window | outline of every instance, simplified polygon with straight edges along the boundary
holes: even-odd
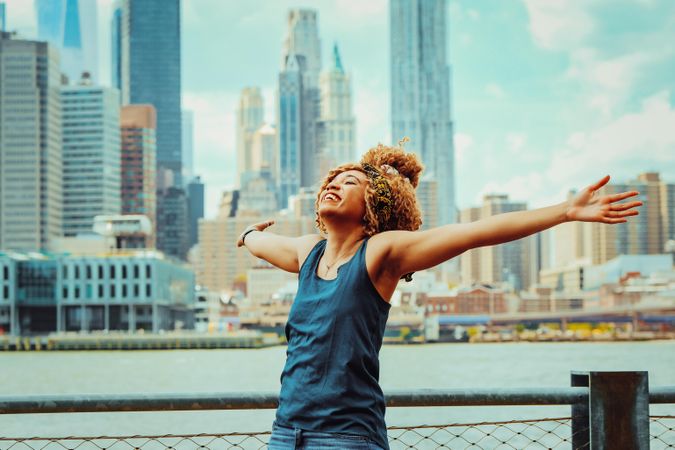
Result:
[[[80,275],[80,267],[76,265],[75,268],[75,279],[79,279]]]
[[[139,278],[139,271],[140,273],[139,267],[136,263],[133,267],[133,275],[135,279]]]
[[[88,280],[91,279],[92,275],[92,270],[91,265],[87,265],[86,268],[86,277]]]
[[[146,286],[146,297],[151,297],[151,286],[152,285],[148,284]]]
[[[140,294],[140,288],[138,284],[134,284],[133,289],[133,295],[134,297],[138,297]]]
[[[122,279],[126,279],[127,277],[127,267],[128,266],[124,265],[122,267]]]
[[[112,264],[109,268],[109,270],[110,278],[113,279],[115,278],[115,266],[113,265]]]
[[[98,296],[99,298],[103,298],[104,294],[104,289],[102,284],[101,283],[98,287]]]
[[[127,289],[127,285],[125,284],[123,285],[122,286],[122,297],[125,298],[126,298],[128,293]]]
[[[113,298],[114,298],[116,294],[115,289],[115,285],[111,285],[110,288],[110,297]]]
[[[151,268],[150,264],[147,264],[146,267],[146,277],[147,279],[151,278]]]
[[[102,264],[98,266],[98,277],[99,279],[103,279],[104,277],[104,269]]]

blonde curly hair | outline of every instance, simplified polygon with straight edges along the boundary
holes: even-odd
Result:
[[[326,234],[326,228],[318,212],[321,193],[325,190],[330,182],[340,173],[351,170],[356,170],[366,173],[362,165],[367,164],[376,168],[378,173],[386,179],[391,191],[392,207],[388,219],[382,221],[375,206],[377,202],[377,195],[370,182],[366,188],[365,193],[366,212],[363,218],[364,231],[367,236],[371,236],[377,233],[390,230],[407,230],[414,231],[420,228],[422,223],[420,211],[415,193],[415,189],[419,183],[420,175],[424,168],[417,156],[413,153],[405,152],[401,145],[407,140],[403,139],[397,148],[380,144],[369,150],[363,155],[359,164],[347,163],[330,170],[323,181],[315,202],[316,224],[319,230]],[[388,170],[387,166],[396,170]]]

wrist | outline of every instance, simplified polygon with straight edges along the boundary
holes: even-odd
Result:
[[[574,221],[574,220],[571,215],[572,207],[572,206],[570,201],[566,201],[561,204],[561,223],[564,223]]]
[[[245,240],[246,236],[251,233],[256,231],[260,231],[255,228],[249,228],[243,232],[240,238],[244,246],[246,245]]]

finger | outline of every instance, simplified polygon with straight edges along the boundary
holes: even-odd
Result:
[[[629,192],[624,192],[611,195],[608,196],[609,201],[613,203],[613,202],[617,202],[640,194],[639,193],[638,191],[627,191]]]
[[[639,215],[639,212],[636,210],[628,210],[626,211],[609,211],[606,213],[606,217],[613,218],[620,218]]]
[[[627,221],[627,219],[617,218],[606,218],[601,221],[604,223],[609,224],[613,224],[626,223]]]
[[[610,179],[610,177],[611,176],[607,175],[594,184],[589,187],[591,191],[594,191],[599,189],[606,184],[607,184]]]
[[[637,207],[642,206],[643,203],[640,201],[632,201],[634,202],[630,202],[621,204],[611,204],[610,206],[610,210],[613,211],[622,211]]]

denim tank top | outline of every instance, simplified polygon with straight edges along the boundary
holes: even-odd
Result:
[[[323,240],[315,245],[300,269],[297,295],[291,308],[285,330],[288,346],[286,363],[281,376],[281,389],[276,419],[279,425],[314,431],[357,434],[368,437],[384,448],[389,449],[386,435],[384,395],[379,385],[379,354],[390,306],[376,290],[367,272],[365,258],[367,239],[365,239],[354,256],[340,267],[335,280],[324,280],[317,276],[318,263],[325,250],[327,241]]]

